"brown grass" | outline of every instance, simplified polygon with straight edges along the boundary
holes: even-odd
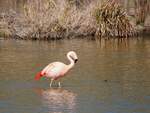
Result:
[[[131,33],[132,35],[133,28],[129,21],[127,17],[127,15],[120,5],[113,2],[105,2],[105,3],[101,5],[96,5],[99,4],[99,0],[27,0],[27,2],[24,7],[24,14],[18,14],[14,12],[9,13],[7,18],[5,19],[8,27],[7,26],[8,29],[11,33],[11,37],[25,39],[61,39],[67,37],[92,36],[96,34],[99,36],[119,36],[117,37],[130,36]]]
[[[108,0],[109,1],[102,3],[104,4],[101,4],[97,7],[96,8],[94,12],[94,16],[96,20],[97,25],[97,29],[96,33],[99,37],[108,36],[126,37],[128,37],[132,35],[133,35],[134,31],[134,29],[128,18],[128,16],[125,11],[121,5],[114,1]]]
[[[135,10],[136,8],[135,12],[136,24],[139,24],[144,25],[144,21],[145,23],[146,18],[150,13],[150,1],[148,0],[136,0],[135,3]]]

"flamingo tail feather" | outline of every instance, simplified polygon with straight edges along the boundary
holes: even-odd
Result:
[[[33,79],[38,80],[44,75],[40,72],[38,72],[35,77],[35,78]]]

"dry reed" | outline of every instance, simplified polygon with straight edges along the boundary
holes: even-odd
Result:
[[[108,0],[108,1],[100,5],[95,9],[94,14],[95,20],[96,18],[97,28],[96,35],[100,36],[98,37],[109,36],[126,37],[128,37],[132,35],[133,35],[134,31],[134,28],[130,22],[127,15],[125,11],[121,6],[121,5],[114,1]]]
[[[24,7],[24,14],[18,14],[14,12],[9,14],[8,13],[8,18],[6,18],[6,22],[8,27],[8,29],[11,33],[11,37],[25,39],[61,39],[67,37],[92,36],[96,35],[101,36],[116,36],[121,37],[125,36],[126,37],[130,36],[133,32],[134,30],[128,19],[127,15],[120,5],[114,2],[108,1],[101,5],[96,5],[99,4],[99,0],[27,0],[27,2]]]

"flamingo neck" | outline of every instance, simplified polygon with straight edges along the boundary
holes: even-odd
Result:
[[[74,61],[68,54],[67,57],[70,62],[69,66],[68,64],[70,70],[74,65]]]

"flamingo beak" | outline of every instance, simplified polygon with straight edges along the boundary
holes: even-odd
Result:
[[[75,59],[74,62],[76,63],[78,60],[79,59]]]

